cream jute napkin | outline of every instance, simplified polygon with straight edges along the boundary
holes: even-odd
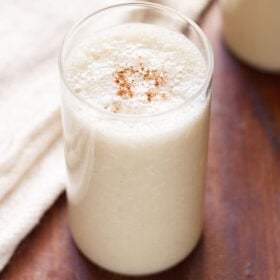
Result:
[[[59,97],[60,89],[57,62],[58,51],[65,33],[78,19],[101,6],[100,1],[76,0],[69,1],[65,0],[56,1],[46,0],[27,0],[23,1],[2,1],[0,11],[1,24],[0,29],[1,42],[0,47],[0,139],[0,271],[4,268],[21,240],[34,228],[44,213],[54,202],[65,187],[66,178],[62,145],[62,133],[59,108]],[[211,0],[164,0],[156,2],[170,6],[179,10],[195,20]],[[101,4],[106,4],[110,1],[106,1]]]

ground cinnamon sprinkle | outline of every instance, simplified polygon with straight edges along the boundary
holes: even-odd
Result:
[[[143,62],[139,62],[137,66],[133,66],[119,67],[121,68],[113,73],[114,83],[118,86],[118,90],[116,95],[126,98],[131,98],[136,94],[132,91],[135,86],[135,80],[151,81],[150,89],[144,93],[147,97],[148,101],[151,102],[154,97],[159,93],[160,87],[166,84],[168,76],[166,71],[162,70],[152,69],[145,67]],[[119,112],[120,106],[114,107],[114,112]],[[167,98],[167,94],[161,94],[160,96],[165,99]]]
[[[166,74],[166,72],[164,76],[156,76],[155,79],[155,86],[160,86],[165,84],[166,82],[166,77],[167,79]]]
[[[146,93],[148,101],[152,101],[152,98],[156,96],[156,93],[151,91],[147,91]]]
[[[131,97],[133,97],[133,93],[128,89],[126,90],[123,88],[122,88],[118,90],[117,95],[119,96],[123,96],[127,94]]]
[[[115,103],[114,105],[113,112],[115,113],[119,112],[121,106],[120,103]]]
[[[128,77],[138,72],[136,71],[138,70],[131,66],[132,67],[126,67],[113,73],[114,81],[119,87],[119,89],[117,93],[118,96],[126,96],[133,97],[133,91],[132,93],[131,88],[133,85],[133,81],[129,82]]]

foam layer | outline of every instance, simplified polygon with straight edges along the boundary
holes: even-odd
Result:
[[[160,27],[147,24],[125,24],[101,32],[79,46],[72,51],[66,63],[65,69],[67,82],[76,93],[98,108],[110,112],[125,114],[139,114],[139,115],[164,112],[184,102],[196,94],[203,82],[206,74],[206,62],[196,47],[185,36]]]

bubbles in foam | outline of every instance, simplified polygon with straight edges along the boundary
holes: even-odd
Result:
[[[96,34],[73,50],[66,63],[66,79],[75,92],[84,98],[90,103],[106,111],[125,114],[147,114],[164,112],[184,102],[194,95],[201,86],[206,74],[206,62],[198,50],[187,38],[180,34],[163,28],[145,24],[124,24]]]

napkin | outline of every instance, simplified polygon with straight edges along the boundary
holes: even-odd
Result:
[[[64,190],[67,181],[65,171],[62,140],[62,131],[59,107],[59,96],[60,90],[57,60],[58,52],[64,36],[70,27],[80,18],[102,6],[116,1],[99,1],[77,0],[68,1],[64,0],[57,1],[45,0],[26,0],[24,1],[2,1],[0,12],[1,23],[0,28],[1,43],[0,48],[0,178],[0,271],[5,267],[20,242],[39,222],[44,213]],[[195,20],[207,5],[210,0],[191,0],[179,1],[164,0],[155,2],[169,6],[179,10]]]

